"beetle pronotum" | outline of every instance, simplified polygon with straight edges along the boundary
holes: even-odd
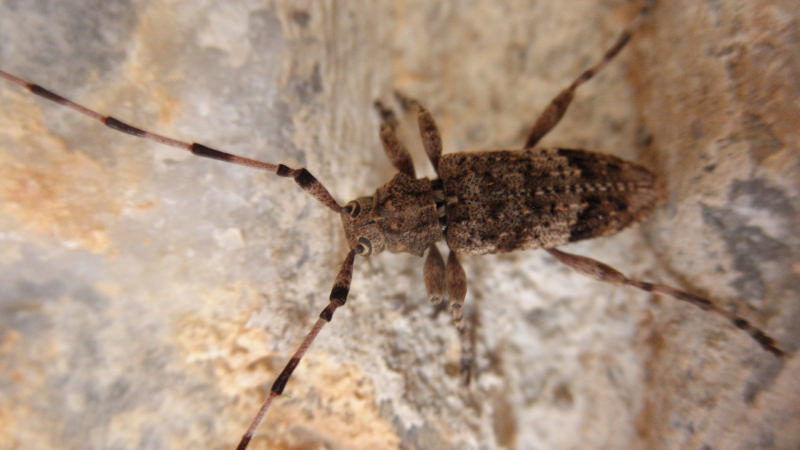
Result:
[[[331,188],[332,190],[336,188]],[[327,183],[330,184],[332,183]]]

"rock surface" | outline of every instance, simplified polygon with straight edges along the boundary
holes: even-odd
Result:
[[[231,448],[235,445],[271,382],[324,305],[346,246],[339,219],[287,181],[249,169],[196,158],[112,131],[0,82],[0,427],[4,448]],[[459,2],[393,1],[97,1],[81,2],[5,2],[0,5],[0,67],[96,109],[154,131],[271,162],[308,167],[341,202],[370,193],[394,173],[379,144],[373,99],[391,101],[394,88],[421,99],[437,118],[447,152],[520,147],[530,124],[548,101],[600,55],[635,14],[635,2],[574,0],[567,9],[556,2],[525,0]],[[477,379],[465,389],[457,376],[458,341],[446,314],[435,315],[425,299],[420,258],[388,254],[357,262],[350,300],[322,333],[260,429],[253,449],[674,448],[796,448],[800,440],[798,357],[778,361],[724,321],[681,303],[599,283],[571,273],[540,251],[463,259],[470,282],[467,300],[475,330]],[[669,203],[646,223],[609,238],[572,245],[567,250],[596,257],[628,274],[707,294],[771,332],[789,352],[800,344],[799,101],[800,8],[792,1],[662,1],[621,56],[581,90],[563,122],[541,144],[592,149],[642,161],[662,175],[670,191]],[[432,175],[409,119],[405,135],[421,176]]]

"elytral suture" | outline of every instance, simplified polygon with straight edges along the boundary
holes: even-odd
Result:
[[[628,83],[645,73],[638,65],[664,14],[675,14],[674,5],[652,2],[578,2],[594,19],[541,2],[401,4],[367,6],[245,2],[226,8],[154,2],[105,2],[56,12],[5,4],[0,55],[3,282],[5,385],[3,430],[17,448],[569,448],[572,442],[598,442],[598,446],[633,447],[657,438],[678,413],[680,442],[695,443],[719,429],[719,413],[707,424],[694,399],[704,390],[713,405],[731,391],[755,409],[772,396],[796,345],[768,290],[740,280],[718,286],[680,267],[698,267],[689,257],[657,262],[660,232],[648,220],[667,224],[676,201],[657,124],[633,116]],[[671,380],[675,399],[656,394],[653,380]],[[710,205],[703,210],[706,223],[728,218]],[[505,27],[488,26],[475,17],[505,18]],[[737,258],[730,269],[722,257],[717,271],[745,271]],[[725,254],[709,243],[709,254]]]

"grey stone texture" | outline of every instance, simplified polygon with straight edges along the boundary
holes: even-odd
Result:
[[[0,448],[119,449],[232,448],[257,409],[265,391],[324,306],[336,272],[347,251],[339,219],[287,180],[242,167],[222,164],[110,131],[79,115],[0,82]],[[391,101],[394,88],[420,99],[438,120],[446,152],[517,148],[542,107],[608,47],[637,11],[637,2],[623,0],[331,1],[5,1],[0,2],[0,67],[94,108],[153,131],[266,161],[310,169],[341,202],[370,193],[394,174],[381,149],[373,100]],[[426,301],[420,257],[388,254],[357,261],[350,299],[321,334],[259,430],[252,449],[351,449],[796,448],[800,443],[800,362],[792,355],[780,362],[723,320],[687,305],[594,281],[570,272],[543,252],[462,258],[469,281],[468,315],[475,328],[476,378],[468,389],[458,379],[458,339],[446,313],[436,315]],[[581,88],[567,116],[541,144],[599,150],[649,165],[666,181],[670,199],[651,219],[618,235],[569,246],[565,250],[598,258],[631,276],[665,282],[713,298],[772,333],[790,353],[800,345],[800,7],[794,0],[662,0],[628,47],[599,77]],[[408,117],[403,132],[421,176],[433,175]]]

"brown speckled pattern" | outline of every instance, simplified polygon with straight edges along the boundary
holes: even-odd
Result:
[[[446,234],[448,246],[457,253],[484,254],[556,246],[579,240],[611,234],[645,218],[654,209],[662,195],[654,175],[642,166],[612,156],[580,150],[550,149],[533,149],[522,151],[499,151],[470,154],[461,153],[444,155],[439,169],[444,183],[448,227]]]

